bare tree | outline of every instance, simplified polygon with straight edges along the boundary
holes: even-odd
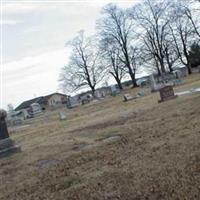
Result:
[[[150,55],[157,65],[157,70],[159,75],[166,72],[165,64],[166,52],[166,43],[165,45],[167,34],[168,36],[168,25],[170,21],[167,15],[168,10],[170,6],[171,6],[169,1],[158,1],[144,0],[143,2],[133,7],[132,11],[130,14],[131,18],[136,21],[140,27],[139,32],[140,37],[141,37],[145,47],[147,54]]]
[[[60,80],[61,86],[64,90],[73,91],[78,90],[84,88],[90,88],[93,95],[95,94],[95,91],[97,84],[101,82],[104,76],[103,69],[100,59],[100,55],[96,47],[96,44],[93,38],[85,36],[83,31],[81,31],[72,41],[68,42],[72,50],[70,60],[68,64],[62,68],[60,76]]]
[[[104,59],[106,68],[109,74],[114,77],[115,81],[117,82],[118,86],[121,90],[123,89],[122,84],[121,82],[123,77],[124,77],[126,73],[124,65],[121,61],[120,58],[120,50],[116,48],[112,47],[114,48],[110,48],[104,49],[103,57],[102,58]]]
[[[193,14],[191,13],[193,12],[195,16],[196,14],[196,18],[198,18],[200,14],[200,10],[198,9],[194,9],[191,11],[187,5],[186,5],[182,8],[184,9],[183,11],[186,16],[187,16],[191,23],[193,27],[194,31],[199,38],[200,40],[200,27],[199,22],[200,24],[199,20],[195,20]]]
[[[106,40],[110,42],[111,43],[116,43],[120,48],[121,53],[120,58],[121,61],[127,69],[132,81],[133,87],[137,86],[135,75],[136,68],[132,65],[131,58],[131,53],[130,53],[133,40],[133,23],[126,11],[119,8],[116,5],[110,4],[103,8],[102,13],[103,15],[101,19],[97,22],[97,26],[101,40]]]
[[[170,73],[174,72],[173,71],[173,68],[175,64],[178,64],[179,56],[179,55],[176,49],[176,44],[175,46],[173,38],[171,34],[168,34],[166,38],[165,37],[164,46],[164,52],[166,63],[166,64],[168,67]],[[170,29],[168,29],[168,32],[170,32]]]
[[[194,32],[194,27],[192,23],[191,24],[191,20],[185,13],[185,6],[181,3],[183,2],[174,2],[174,6],[173,6],[170,27],[169,25],[171,32],[173,38],[177,53],[178,53],[181,63],[187,67],[189,75],[190,74],[192,73],[190,60],[189,57],[189,49],[193,41],[195,30]]]

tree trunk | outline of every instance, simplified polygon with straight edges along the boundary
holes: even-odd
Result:
[[[161,71],[160,70],[158,61],[155,59],[156,68],[157,70],[158,76],[161,76]]]
[[[174,72],[173,71],[173,68],[172,68],[171,64],[168,65],[170,73]]]
[[[163,73],[167,73],[166,72],[163,60],[161,57],[159,60],[161,68],[161,72]]]
[[[135,75],[131,70],[130,74],[132,81],[133,87],[137,87],[138,86],[135,78]]]
[[[174,72],[173,71],[172,64],[169,60],[169,58],[167,58],[167,63],[170,73]]]
[[[133,87],[137,87],[138,86],[135,79],[135,74],[132,69],[131,66],[128,53],[125,43],[124,45],[124,51],[123,51],[125,58],[127,67],[129,71],[130,76],[132,81]]]
[[[94,96],[95,98],[95,87],[94,86],[90,86],[91,88],[93,98]]]
[[[169,56],[170,58],[167,47],[165,51],[166,55],[166,59],[167,63],[170,73],[174,72],[173,71],[172,64],[172,62],[170,62],[170,60]]]
[[[161,76],[161,72],[158,66],[157,68],[158,76]]]
[[[123,90],[122,83],[121,85],[121,80],[119,78],[115,77],[114,77],[117,83],[120,90]]]
[[[188,74],[192,74],[192,71],[190,62],[187,64]]]

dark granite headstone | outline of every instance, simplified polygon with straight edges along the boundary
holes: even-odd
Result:
[[[6,121],[5,119],[6,119],[7,114],[5,110],[1,109],[0,110],[0,157],[9,155],[10,154],[15,152],[20,151],[20,147],[14,144],[14,143],[9,137]]]
[[[166,86],[164,87],[159,90],[160,94],[160,98],[162,98],[158,101],[159,103],[162,102],[172,99],[176,98],[178,96],[174,94],[174,91],[172,86]]]
[[[6,120],[5,119],[7,115],[6,111],[1,109],[0,110],[0,140],[8,138],[9,136],[7,128]]]

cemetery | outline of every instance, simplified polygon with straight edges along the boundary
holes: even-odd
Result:
[[[0,79],[0,200],[200,200],[200,62],[200,0],[96,0],[61,0],[57,1],[45,0],[30,1],[4,0],[1,4],[1,52]]]
[[[101,199],[182,199],[198,199],[200,192],[199,188],[200,182],[199,176],[200,172],[200,120],[199,116],[200,84],[199,74],[195,74],[185,78],[182,84],[173,85],[169,82],[163,83],[153,80],[151,84],[132,89],[128,88],[120,92],[112,86],[112,94],[101,99],[96,103],[89,103],[69,109],[65,106],[54,110],[47,110],[42,114],[28,120],[29,124],[18,129],[10,127],[5,127],[5,112],[1,113],[0,155],[4,145],[4,150],[9,152],[9,148],[17,150],[0,158],[0,200],[34,200],[38,199],[51,200],[74,199],[78,200]],[[39,112],[37,105],[33,105],[35,112]],[[125,96],[128,101],[123,102]],[[151,92],[153,88],[158,91]],[[6,143],[4,139],[11,141]]]

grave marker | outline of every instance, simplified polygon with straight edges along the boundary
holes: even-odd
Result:
[[[2,140],[8,138],[9,138],[8,130],[7,129],[6,120],[5,119],[7,115],[6,111],[2,110],[0,110],[0,140]]]
[[[6,121],[6,118],[7,114],[5,110],[1,109],[0,110],[0,157],[3,156],[7,155],[9,154],[20,150],[20,147],[15,145],[14,144],[13,142],[9,137]]]
[[[114,96],[115,96],[120,93],[120,91],[115,85],[111,85],[110,87],[111,91],[111,95]]]
[[[163,88],[159,89],[160,94],[160,98],[161,98],[158,102],[160,103],[168,100],[173,99],[177,97],[178,96],[174,94],[174,91],[172,86],[164,86],[166,87],[161,87]]]
[[[125,102],[135,99],[135,97],[134,97],[129,94],[124,94],[124,102]]]
[[[67,117],[66,116],[63,112],[59,112],[59,116],[60,120],[66,120]]]

